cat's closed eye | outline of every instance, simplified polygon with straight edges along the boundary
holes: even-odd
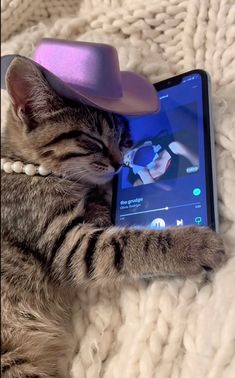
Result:
[[[83,148],[91,151],[95,153],[97,153],[102,152],[103,148],[102,146],[97,143],[89,141],[85,141],[82,146]]]

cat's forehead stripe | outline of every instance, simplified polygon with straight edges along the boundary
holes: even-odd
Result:
[[[44,147],[47,147],[60,142],[63,140],[74,139],[80,137],[82,133],[80,130],[71,130],[67,132],[64,132],[58,135],[51,140],[51,141],[44,145]]]
[[[102,137],[103,134],[103,130],[101,122],[98,120],[96,123],[96,127],[98,132]]]

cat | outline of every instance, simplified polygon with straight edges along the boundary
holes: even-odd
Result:
[[[42,164],[54,173],[46,177],[2,172],[2,371],[2,377],[10,378],[68,377],[76,345],[70,320],[72,304],[79,287],[121,282],[125,280],[137,280],[145,276],[172,275],[190,276],[210,269],[215,270],[225,261],[223,243],[219,235],[207,228],[189,227],[158,231],[116,227],[112,225],[110,208],[111,188],[110,182],[123,163],[123,155],[132,144],[127,125],[115,115],[85,105],[60,98],[49,86],[42,74],[31,62],[18,57],[12,63],[8,70],[6,78],[7,89],[11,102],[7,115],[7,125],[3,136],[2,156],[27,163]]]

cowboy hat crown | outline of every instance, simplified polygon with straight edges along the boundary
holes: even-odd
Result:
[[[111,112],[126,115],[140,115],[152,113],[159,110],[159,101],[154,87],[143,77],[134,73],[125,71],[120,71],[117,50],[113,47],[107,44],[60,40],[47,38],[41,40],[36,49],[31,61],[38,67],[45,77],[51,87],[60,95],[75,101],[79,101],[92,106],[98,108]],[[13,60],[20,55],[8,55],[1,57],[1,87],[5,89],[5,78],[8,68]]]

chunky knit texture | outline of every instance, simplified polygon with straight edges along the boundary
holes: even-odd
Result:
[[[30,56],[37,42],[43,37],[53,37],[78,40],[106,42],[114,45],[118,50],[122,69],[128,69],[144,74],[153,82],[175,74],[195,68],[205,68],[212,76],[219,197],[221,228],[230,258],[227,264],[216,274],[212,283],[202,285],[201,279],[185,280],[158,281],[149,285],[139,284],[127,286],[121,289],[113,288],[101,290],[81,290],[78,294],[79,299],[74,310],[74,325],[80,344],[73,366],[73,377],[140,378],[233,378],[235,369],[235,185],[235,4],[233,0],[41,0],[2,0],[2,54],[17,53]],[[4,121],[7,99],[4,93],[2,117]]]

